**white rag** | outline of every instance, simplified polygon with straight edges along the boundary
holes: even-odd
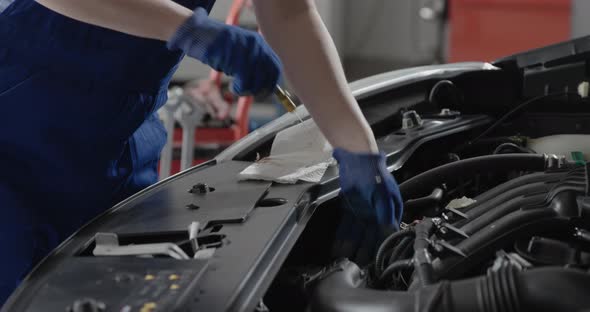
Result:
[[[272,181],[285,184],[293,184],[300,180],[303,181],[316,183],[320,181],[328,167],[335,162],[332,157],[332,148],[320,131],[312,119],[308,120],[279,132],[276,136],[272,146],[270,156],[262,159],[251,165],[242,171],[239,175],[239,180],[259,180]]]

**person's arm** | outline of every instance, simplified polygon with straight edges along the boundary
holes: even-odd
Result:
[[[279,56],[284,65],[285,74],[291,83],[296,94],[300,97],[316,123],[328,140],[334,147],[344,149],[351,152],[360,152],[377,153],[377,147],[373,134],[348,86],[336,48],[317,11],[312,0],[254,0],[257,19],[264,37]]]
[[[192,15],[192,11],[170,0],[36,0],[42,5],[61,14],[80,21],[140,37],[167,41],[176,31],[180,25]]]
[[[343,200],[343,206],[348,212],[344,214],[336,234],[335,255],[352,258],[361,263],[368,263],[386,233],[392,230],[399,230],[403,209],[403,202],[397,183],[387,168],[385,154],[379,153],[372,130],[362,113],[348,86],[335,46],[322,21],[312,0],[254,0],[258,21],[266,39],[282,60],[287,77],[313,117],[316,123],[331,144],[335,147],[334,156],[339,166],[339,178]]]
[[[181,51],[215,69],[234,77],[233,90],[237,95],[260,94],[271,92],[275,88],[281,72],[280,60],[259,34],[234,26],[230,26],[209,17],[206,8],[198,7],[192,11],[170,0],[36,0],[42,5],[58,13],[80,21],[135,36],[166,41],[166,46],[172,51]]]

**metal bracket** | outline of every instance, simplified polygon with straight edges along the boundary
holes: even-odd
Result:
[[[417,128],[422,126],[424,122],[423,121],[421,117],[416,111],[412,110],[407,112],[403,113],[402,124],[402,129],[405,130]]]
[[[164,255],[179,260],[190,260],[189,256],[179,247],[175,244],[171,243],[141,244],[136,245],[120,246],[117,234],[113,233],[96,233],[95,240],[96,246],[93,251],[93,256],[147,256]]]

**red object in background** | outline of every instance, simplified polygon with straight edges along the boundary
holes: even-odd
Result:
[[[470,61],[492,61],[501,57],[570,39],[571,29],[571,0],[450,0],[449,14],[450,24],[449,62]]]

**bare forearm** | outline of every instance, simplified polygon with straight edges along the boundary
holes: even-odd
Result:
[[[334,44],[312,2],[307,0],[255,0],[257,17],[264,36],[283,61],[285,72],[297,93],[326,137],[334,147],[339,147],[354,152],[374,152],[378,150],[371,130],[350,91]]]
[[[61,14],[80,21],[141,37],[166,41],[172,36],[175,31],[192,13],[190,10],[170,0],[36,0],[42,5]]]

